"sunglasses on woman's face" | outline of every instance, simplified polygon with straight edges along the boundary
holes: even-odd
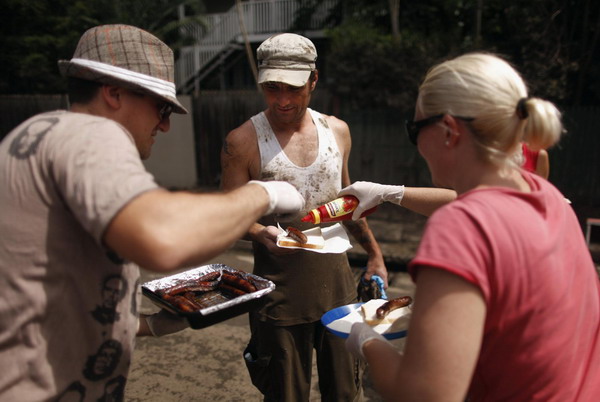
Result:
[[[417,138],[421,129],[431,124],[435,123],[439,121],[443,118],[444,114],[438,114],[440,115],[435,115],[427,118],[416,121],[412,120],[407,120],[405,123],[406,130],[409,139],[412,144],[417,145]]]
[[[439,122],[444,116],[444,114],[440,114],[416,121],[412,120],[406,120],[405,125],[406,131],[410,141],[412,144],[417,145],[417,138],[420,132],[420,130],[429,125]],[[474,118],[457,116],[452,116],[454,118],[469,122],[474,120]]]

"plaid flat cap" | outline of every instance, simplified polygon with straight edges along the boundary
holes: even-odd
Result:
[[[59,69],[62,75],[123,87],[156,96],[172,104],[174,112],[186,114],[187,110],[177,101],[174,80],[174,59],[172,50],[164,43],[153,35],[136,27],[118,24],[97,26],[86,31],[80,39],[72,59],[58,61]]]

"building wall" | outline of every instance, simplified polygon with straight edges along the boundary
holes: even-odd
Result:
[[[178,99],[190,113],[185,115],[172,113],[170,120],[171,124],[169,133],[160,133],[155,138],[157,142],[153,145],[151,157],[144,162],[146,169],[154,175],[157,182],[162,186],[168,188],[194,188],[198,181],[197,176],[194,133],[192,110],[192,102],[190,96],[179,96]]]

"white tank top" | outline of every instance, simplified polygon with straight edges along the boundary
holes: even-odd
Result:
[[[265,305],[256,312],[261,320],[276,322],[276,325],[293,325],[311,323],[319,320],[323,313],[335,307],[355,302],[356,298],[356,285],[345,253],[337,254],[320,254],[303,251],[288,255],[278,256],[273,254],[261,243],[253,242],[254,254],[254,273],[274,282],[276,289],[265,297]],[[299,221],[309,210],[336,198],[341,186],[341,179],[343,160],[334,136],[325,119],[320,113],[307,108],[317,129],[318,139],[318,152],[315,161],[307,167],[300,167],[290,161],[283,151],[264,113],[254,116],[251,120],[256,130],[261,160],[261,169],[260,178],[266,181],[277,180],[286,181],[294,185],[306,199],[306,209],[283,225],[291,225],[303,231],[315,225]],[[279,220],[275,215],[268,215],[259,220],[264,225],[275,225]],[[329,222],[320,226],[329,226]]]
[[[309,108],[307,110],[310,114],[317,129],[319,151],[315,160],[310,166],[301,167],[290,161],[280,145],[263,111],[251,118],[256,131],[261,160],[261,168],[260,179],[266,181],[280,180],[288,182],[295,186],[304,197],[306,201],[305,212],[321,205],[336,198],[338,193],[341,189],[341,183],[343,159],[336,142],[335,138],[324,117],[319,113]]]

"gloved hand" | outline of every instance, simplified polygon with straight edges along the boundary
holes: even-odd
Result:
[[[384,337],[373,330],[372,327],[365,323],[361,322],[356,322],[352,325],[350,334],[345,343],[346,349],[356,357],[361,359],[366,360],[362,350],[363,346],[367,341],[375,339],[381,340],[385,342],[388,342]]]
[[[304,198],[297,190],[294,186],[286,182],[280,181],[270,181],[266,182],[262,181],[253,180],[248,183],[258,184],[263,187],[269,195],[270,202],[269,207],[265,214],[266,215],[273,213],[280,214],[289,214],[296,213],[304,208],[305,202]]]
[[[352,217],[353,221],[359,219],[362,213],[384,202],[391,202],[395,204],[400,205],[402,199],[404,194],[404,185],[384,185],[370,182],[358,181],[340,191],[338,196],[347,195],[353,195],[357,197],[359,201],[359,205],[354,211]]]
[[[357,287],[358,300],[362,302],[366,302],[372,299],[388,299],[386,292],[384,288],[384,284],[383,280],[380,276],[376,275],[372,275],[371,279],[368,281],[364,278],[366,271],[361,274]]]
[[[157,313],[150,315],[144,317],[152,334],[157,337],[178,332],[190,326],[186,318],[175,315],[166,310],[162,309]]]

